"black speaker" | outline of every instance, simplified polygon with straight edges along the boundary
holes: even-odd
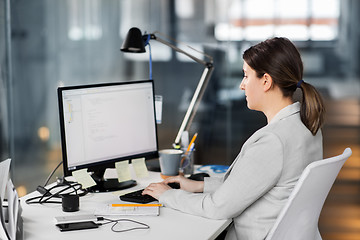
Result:
[[[77,195],[73,195],[69,194],[67,195],[62,195],[62,210],[65,212],[74,212],[79,210],[79,196]]]

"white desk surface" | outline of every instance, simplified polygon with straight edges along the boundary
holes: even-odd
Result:
[[[124,218],[140,221],[149,225],[151,229],[141,230],[137,230],[120,233],[112,232],[111,228],[112,224],[107,224],[95,229],[84,230],[65,232],[60,232],[55,225],[54,216],[63,216],[91,214],[99,203],[120,203],[122,202],[115,193],[90,193],[85,196],[80,198],[80,211],[69,213],[63,212],[60,204],[42,204],[44,205],[35,204],[29,205],[25,203],[25,199],[39,195],[36,191],[21,198],[21,205],[23,209],[22,215],[24,228],[24,240],[61,240],[102,239],[106,240],[117,239],[134,239],[138,240],[145,239],[149,240],[154,239],[159,240],[164,239],[168,240],[201,239],[215,239],[231,222],[231,220],[213,220],[187,214],[165,207],[160,207],[160,216],[128,216],[112,217],[113,219]],[[154,172],[149,172],[149,177],[137,180],[138,185],[130,189],[135,190],[146,187],[149,183],[162,181],[158,173]]]

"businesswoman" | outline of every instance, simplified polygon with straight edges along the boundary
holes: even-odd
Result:
[[[303,80],[303,66],[300,54],[292,42],[285,38],[272,38],[251,47],[244,52],[243,56],[244,62],[243,67],[244,77],[239,87],[245,92],[248,109],[264,112],[267,119],[267,125],[254,133],[243,145],[240,152],[223,178],[205,178],[203,182],[192,181],[181,176],[170,178],[161,183],[150,184],[143,192],[156,198],[167,207],[173,208],[188,213],[214,219],[221,219],[232,218],[233,222],[228,231],[225,239],[264,239],[273,225],[280,211],[288,198],[303,170],[310,163],[323,158],[321,126],[323,122],[325,109],[321,97],[314,87]],[[300,87],[302,94],[302,102],[293,102],[293,93]],[[180,190],[171,189],[165,184],[170,182],[178,182],[182,186]]]

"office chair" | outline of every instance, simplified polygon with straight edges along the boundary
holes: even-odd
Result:
[[[337,156],[314,162],[313,162],[306,167],[303,172],[283,209],[281,211],[274,225],[267,236],[265,240],[320,240],[322,239],[318,229],[318,224],[319,216],[326,198],[341,168],[347,159],[351,156],[352,152],[350,148],[346,148],[342,154]]]

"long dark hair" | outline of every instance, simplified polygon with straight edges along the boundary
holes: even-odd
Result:
[[[322,126],[324,121],[325,107],[321,96],[317,90],[310,84],[303,81],[303,65],[299,51],[289,39],[285,38],[275,37],[259,43],[251,47],[244,52],[243,57],[244,61],[256,72],[257,77],[261,78],[266,72],[273,78],[273,83],[279,87],[285,97],[292,97],[297,87],[301,88],[303,93],[300,111],[301,120],[314,136]]]

